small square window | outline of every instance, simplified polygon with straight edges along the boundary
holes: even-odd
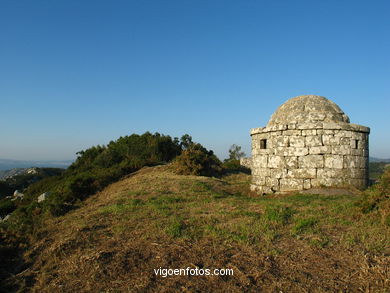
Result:
[[[354,140],[353,143],[353,147],[354,149],[358,149],[359,144],[359,140]]]
[[[266,149],[267,147],[267,140],[265,139],[261,139],[260,142],[260,149]]]

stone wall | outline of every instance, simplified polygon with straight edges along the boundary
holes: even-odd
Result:
[[[276,125],[269,127],[252,129],[251,133],[252,139],[252,158],[251,162],[252,178],[251,190],[261,193],[270,193],[275,192],[280,193],[322,187],[338,187],[353,186],[360,189],[366,188],[368,181],[368,140],[369,128],[354,124],[340,122],[336,123],[314,122],[316,123],[307,123],[284,125]]]

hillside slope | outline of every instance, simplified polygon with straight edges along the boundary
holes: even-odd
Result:
[[[228,292],[246,291],[267,292],[384,292],[389,288],[390,270],[390,253],[389,248],[390,228],[371,217],[366,217],[354,206],[359,197],[343,196],[298,195],[257,197],[250,194],[248,188],[250,177],[244,174],[229,175],[221,179],[193,176],[180,176],[170,172],[170,165],[153,167],[147,167],[111,185],[86,200],[81,207],[61,217],[49,219],[37,232],[25,254],[25,269],[8,281],[29,291],[42,292]],[[233,269],[234,276],[157,276],[153,269],[185,269],[188,268]]]

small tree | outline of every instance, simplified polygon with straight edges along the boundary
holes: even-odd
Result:
[[[187,149],[191,147],[194,143],[193,144],[192,137],[190,135],[186,134],[185,134],[181,137],[180,141],[180,145],[182,149]]]
[[[241,150],[241,146],[239,146],[235,144],[233,144],[229,149],[229,160],[240,160],[241,158],[245,157],[245,153],[242,151]]]

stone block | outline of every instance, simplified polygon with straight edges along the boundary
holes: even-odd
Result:
[[[323,187],[344,187],[349,184],[344,179],[340,178],[320,178],[316,179],[311,179],[311,183],[312,187],[316,188]]]
[[[300,148],[288,147],[287,148],[283,147],[280,147],[275,149],[275,155],[284,156],[304,156],[308,154],[309,152],[307,147]]]
[[[285,164],[288,169],[294,169],[298,168],[298,158],[293,156],[289,157],[285,157]]]
[[[263,130],[266,131],[280,131],[287,130],[287,124],[274,124],[268,127],[268,126]]]
[[[306,168],[302,169],[289,169],[287,174],[287,178],[294,178],[305,179],[316,178],[317,176],[317,170],[314,168],[310,169]]]
[[[293,136],[289,137],[289,146],[291,147],[300,148],[305,147],[305,137],[301,136]]]
[[[368,164],[368,161],[366,157],[356,156],[345,156],[344,158],[344,162],[343,164],[344,168],[366,168],[366,164]]]
[[[280,179],[280,191],[294,191],[303,190],[303,179],[289,178],[282,178],[284,179]]]
[[[339,144],[342,145],[346,145],[351,146],[351,139],[347,137],[340,137],[340,141]]]
[[[296,124],[295,123],[293,124],[289,124],[287,125],[287,129],[296,129]]]
[[[313,136],[317,135],[317,131],[319,130],[314,129],[311,129],[307,130],[302,130],[302,136]]]
[[[269,169],[270,171],[270,176],[276,178],[286,178],[287,174],[287,169]]]
[[[322,140],[322,136],[320,135],[318,135],[313,136],[306,136],[305,141],[306,142],[306,146],[310,147],[313,146],[322,146],[323,144]]]
[[[340,137],[336,137],[333,135],[324,134],[323,136],[322,134],[322,141],[324,145],[332,146],[335,145],[339,145],[340,143]]]
[[[334,136],[337,137],[352,137],[352,133],[354,132],[347,130],[340,130],[336,132]]]
[[[252,162],[252,166],[255,168],[267,168],[268,164],[268,155],[256,155],[258,156],[253,156]]]
[[[320,135],[325,135],[323,134],[328,135],[333,135],[335,132],[335,130],[323,129],[317,129],[317,134]]]
[[[252,178],[254,175],[263,177],[270,176],[270,170],[272,169],[264,168],[256,168],[252,169]]]
[[[299,168],[323,168],[324,166],[324,157],[321,155],[306,155],[308,156],[303,156],[298,158]]]
[[[313,121],[321,121],[325,120],[325,119],[327,115],[323,112],[310,112],[308,116],[308,120]]]
[[[326,169],[327,168],[342,169],[343,167],[343,156],[339,155],[325,155],[324,165]]]
[[[307,130],[310,129],[322,129],[324,123],[321,121],[317,121],[319,122],[308,122],[297,124],[297,129]]]
[[[347,154],[349,155],[358,156],[364,156],[364,150],[362,149],[349,149],[351,151]]]
[[[309,147],[309,154],[320,155],[327,154],[331,154],[332,152],[332,147],[330,146],[312,146],[314,147]]]
[[[343,129],[345,125],[341,124],[343,123],[329,122],[324,122],[323,124],[323,128],[326,129],[338,130]]]
[[[268,168],[283,168],[285,165],[284,157],[283,156],[271,155],[268,158]]]
[[[332,154],[339,155],[349,155],[351,154],[351,150],[350,146],[346,145],[335,145],[333,146],[332,147]]]
[[[274,138],[274,146],[277,147],[287,147],[289,143],[289,137],[283,136],[279,136]]]
[[[350,177],[356,179],[365,179],[367,175],[367,170],[363,168],[350,168],[352,169],[348,169],[349,173],[350,173]]]
[[[309,179],[305,179],[303,184],[303,188],[306,190],[311,188],[311,180]]]
[[[287,136],[301,136],[301,130],[286,130],[282,132],[282,135]]]
[[[252,182],[254,182],[258,185],[266,185],[266,179],[267,177],[255,175],[252,175]]]
[[[275,186],[279,187],[279,179],[271,177],[266,177],[266,186],[268,186],[272,188],[273,187],[277,187]]]
[[[244,157],[246,158],[241,158],[240,161],[240,165],[250,169],[254,168],[252,166],[252,157]]]
[[[348,177],[348,170],[346,169],[337,169],[325,168],[323,169],[318,169],[317,172],[317,177],[318,179],[325,178],[343,178]]]

